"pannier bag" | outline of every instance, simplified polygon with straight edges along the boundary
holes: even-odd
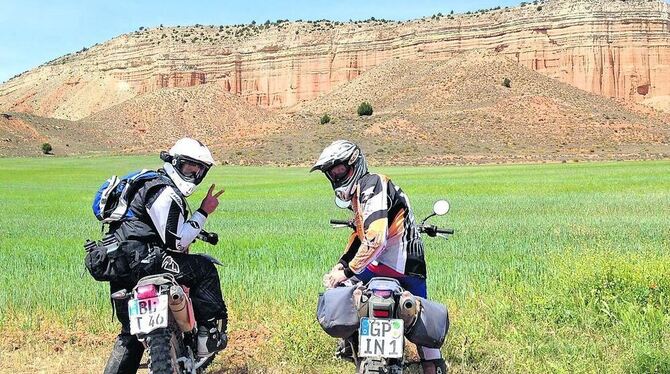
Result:
[[[126,277],[130,274],[130,270],[128,262],[122,251],[119,247],[119,243],[112,234],[105,236],[102,241],[94,242],[88,240],[84,246],[87,252],[84,261],[85,266],[93,278],[98,281],[119,281]]]
[[[442,304],[420,297],[416,297],[420,304],[420,310],[415,323],[406,334],[407,339],[411,342],[417,345],[429,348],[440,348],[443,344],[449,328],[449,318],[447,308]]]
[[[358,285],[346,287],[338,287],[327,290],[319,295],[317,310],[317,319],[323,330],[332,337],[341,338],[347,338],[356,332],[359,326],[359,318],[355,304],[353,294]]]

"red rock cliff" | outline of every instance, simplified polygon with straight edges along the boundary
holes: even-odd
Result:
[[[548,76],[591,92],[632,101],[670,97],[670,5],[660,0],[569,0],[550,0],[541,4],[462,15],[436,17],[404,22],[369,21],[360,23],[302,22],[239,26],[202,26],[158,28],[123,35],[83,52],[65,56],[0,85],[0,109],[31,112],[41,115],[70,119],[82,118],[137,95],[165,87],[183,87],[221,80],[226,89],[241,96],[249,103],[278,108],[285,108],[316,97],[334,86],[352,79],[379,63],[393,58],[440,59],[465,50],[487,50],[508,56],[521,64]]]

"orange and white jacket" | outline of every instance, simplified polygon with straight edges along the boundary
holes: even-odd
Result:
[[[395,276],[410,275],[426,277],[426,269],[423,245],[408,198],[402,190],[397,186],[385,175],[369,173],[363,176],[356,187],[351,206],[353,211],[356,230],[350,237],[345,252],[340,260],[348,277],[359,274],[367,268],[375,273],[385,276]]]

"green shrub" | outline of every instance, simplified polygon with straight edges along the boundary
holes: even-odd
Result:
[[[504,87],[511,88],[511,80],[508,78],[504,78],[503,83],[502,83]]]
[[[362,102],[359,106],[357,112],[359,116],[369,116],[373,114],[373,109],[370,103],[366,102]]]
[[[43,143],[41,147],[43,154],[51,154],[52,150],[53,150],[52,146],[48,143]]]
[[[321,118],[320,120],[320,124],[326,124],[331,122],[331,118],[328,114],[324,114]]]

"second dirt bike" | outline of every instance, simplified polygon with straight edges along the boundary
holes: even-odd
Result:
[[[407,364],[404,352],[405,337],[411,342],[420,346],[431,348],[440,348],[444,342],[449,326],[448,312],[445,306],[430,300],[415,296],[403,289],[398,281],[392,278],[377,277],[372,279],[366,284],[346,285],[325,291],[320,297],[317,313],[317,320],[329,335],[343,339],[344,351],[348,352],[356,367],[357,373],[366,374],[402,374]],[[446,214],[450,209],[447,201],[441,200],[434,204],[433,213],[424,219],[418,227],[420,232],[432,237],[445,237],[454,233],[453,229],[443,229],[425,223],[430,217]],[[330,220],[333,226],[355,228],[351,221]],[[446,367],[436,367],[436,374],[446,374]]]

